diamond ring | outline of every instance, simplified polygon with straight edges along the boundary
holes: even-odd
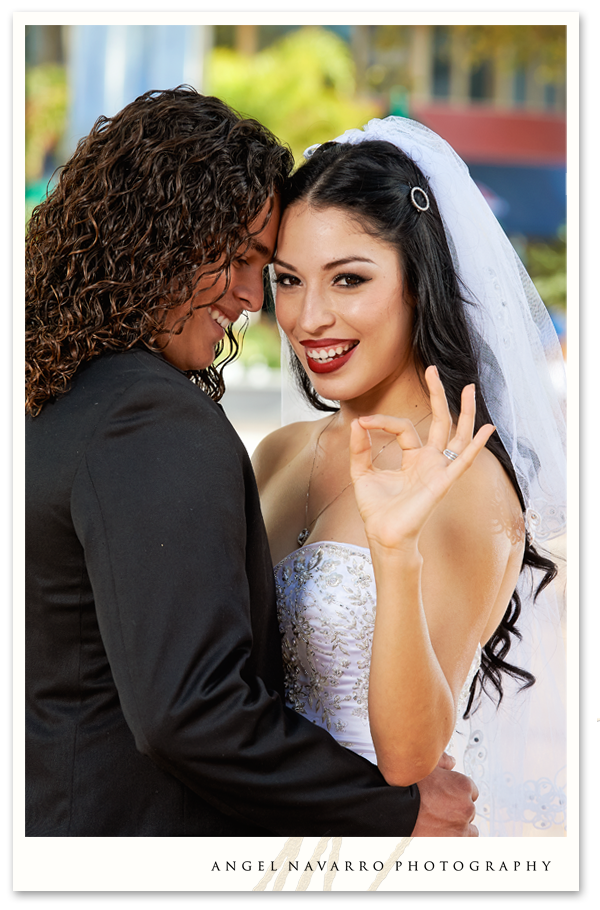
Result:
[[[447,449],[443,450],[443,455],[447,457],[449,460],[453,461],[459,457],[458,454],[451,450]]]

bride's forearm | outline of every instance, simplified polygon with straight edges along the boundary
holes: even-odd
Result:
[[[377,608],[372,650],[369,690],[369,719],[379,767],[389,784],[404,786],[414,783],[429,774],[436,765],[453,732],[455,721],[455,705],[452,693],[432,646],[421,596],[421,580],[422,558],[415,543],[407,545],[404,551],[371,547],[377,590]]]

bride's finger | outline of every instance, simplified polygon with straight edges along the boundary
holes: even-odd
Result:
[[[463,388],[461,396],[461,410],[455,432],[448,444],[448,448],[459,453],[463,451],[472,439],[474,428],[476,411],[475,396],[475,385],[471,384]]]
[[[425,372],[425,377],[429,390],[432,419],[428,436],[428,444],[434,446],[442,452],[447,446],[452,426],[452,421],[443,385],[441,381],[436,366],[429,366]]]
[[[362,426],[359,420],[353,420],[351,424],[350,439],[350,474],[352,482],[354,482],[372,467],[371,444],[371,439],[368,430]]]
[[[357,420],[364,429],[369,431],[382,430],[391,435],[396,436],[397,442],[403,450],[421,448],[422,444],[419,436],[412,422],[407,418],[395,417],[388,415],[377,415],[362,416]]]
[[[495,426],[487,424],[482,427],[455,460],[450,461],[446,470],[448,480],[453,484],[472,465],[476,458],[485,446],[488,440],[495,431]]]

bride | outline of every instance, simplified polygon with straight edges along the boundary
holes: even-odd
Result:
[[[564,742],[559,733],[551,756],[546,735],[537,746],[547,763],[530,776],[532,750],[523,751],[534,696],[551,702],[558,727],[563,714],[549,688],[557,669],[542,654],[558,653],[559,623],[547,604],[556,568],[539,543],[561,532],[564,522],[564,419],[556,387],[562,373],[560,350],[548,316],[519,260],[461,161],[444,141],[419,124],[390,116],[307,152],[307,160],[288,181],[275,261],[277,319],[290,344],[291,367],[307,401],[325,417],[288,424],[265,439],[255,452],[254,462],[274,562],[289,704],[376,765],[391,785],[407,786],[420,780],[433,770],[450,741],[482,793],[478,824],[483,834],[562,833],[564,794],[559,778]],[[540,644],[549,629],[554,638],[545,651]]]

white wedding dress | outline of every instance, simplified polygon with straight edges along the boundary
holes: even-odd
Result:
[[[368,720],[368,690],[371,650],[376,608],[376,589],[369,548],[324,541],[305,545],[282,560],[275,568],[279,622],[282,639],[287,704],[313,722],[326,728],[341,744],[377,763]],[[480,649],[477,650],[459,700],[458,715],[464,711],[471,683],[480,665]]]
[[[289,554],[275,568],[278,610],[284,664],[287,705],[330,732],[340,744],[377,763],[368,718],[368,689],[371,648],[376,608],[376,589],[369,548],[354,545],[323,541],[308,544]],[[517,709],[517,724],[510,705],[519,705],[519,693],[506,695],[499,713],[488,699],[469,721],[462,720],[472,680],[480,665],[481,651],[478,647],[459,699],[457,730],[447,750],[457,757],[457,768],[475,779],[481,794],[477,804],[476,824],[483,836],[564,835],[564,792],[562,782],[539,774],[539,760],[535,764],[537,776],[517,781],[513,772],[516,762],[507,771],[506,754],[511,762],[519,748],[532,757],[523,721],[523,708]],[[542,757],[548,744],[543,742]],[[527,728],[533,726],[529,717]],[[524,757],[519,757],[523,769]]]

